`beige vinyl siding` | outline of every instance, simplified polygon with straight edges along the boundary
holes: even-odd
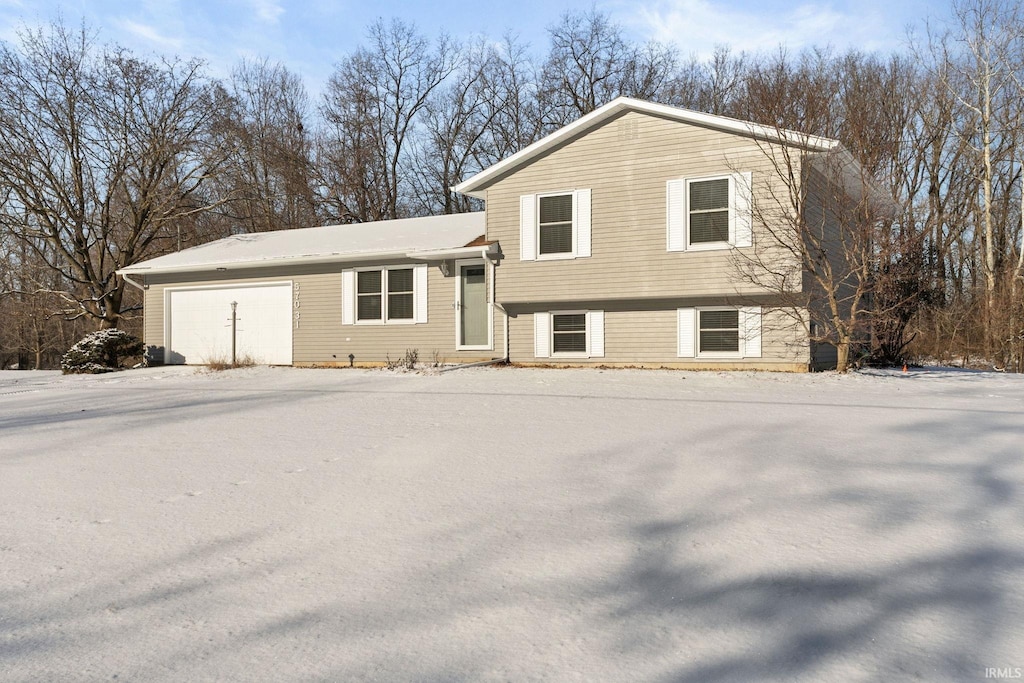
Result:
[[[487,237],[499,241],[506,257],[499,271],[497,301],[522,302],[665,296],[751,294],[760,291],[738,278],[730,250],[673,252],[667,250],[666,184],[669,179],[690,178],[753,171],[755,202],[767,202],[769,179],[775,177],[765,153],[752,139],[632,112],[592,130],[487,187]],[[590,188],[592,204],[592,257],[572,260],[520,262],[520,195]],[[757,246],[759,229],[755,212],[754,241]]]
[[[446,362],[466,362],[504,356],[501,313],[495,312],[493,324],[493,350],[456,351],[454,302],[456,281],[454,263],[449,260],[450,276],[444,276],[436,263],[428,265],[428,322],[424,324],[364,324],[342,325],[342,269],[420,263],[403,259],[383,262],[371,261],[328,265],[279,267],[210,273],[149,276],[146,297],[145,344],[162,349],[164,342],[164,292],[167,287],[227,285],[289,280],[293,282],[293,299],[298,302],[299,319],[296,327],[293,309],[293,363],[297,365],[318,364],[349,365],[348,354],[354,354],[356,364],[376,364],[401,358],[409,350],[416,350],[422,363],[432,362],[435,350]],[[486,276],[489,287],[491,275],[488,266]]]
[[[792,316],[780,309],[763,308],[762,331],[762,356],[758,358],[734,359],[678,358],[677,308],[681,306],[723,305],[722,301],[692,302],[637,302],[594,302],[588,307],[604,310],[604,356],[600,358],[582,359],[538,358],[534,356],[534,309],[517,311],[516,316],[510,319],[510,353],[512,362],[563,365],[633,365],[649,367],[716,368],[755,368],[806,371],[809,361],[809,348],[801,325],[796,323]]]

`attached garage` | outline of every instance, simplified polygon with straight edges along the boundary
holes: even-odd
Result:
[[[494,358],[494,272],[501,253],[498,244],[482,239],[486,228],[483,212],[233,235],[136,264],[117,272],[144,294],[143,338],[150,363],[204,365],[231,361],[231,303],[237,304],[236,354],[239,360],[261,365],[384,365],[412,350],[429,357],[471,362]]]
[[[247,358],[259,364],[292,365],[292,283],[288,281],[232,286],[169,288],[165,290],[165,362],[175,364],[206,364],[216,361],[230,361],[232,346],[232,302],[236,304],[235,340],[237,359]]]

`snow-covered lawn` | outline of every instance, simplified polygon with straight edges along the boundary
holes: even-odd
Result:
[[[204,374],[189,368],[154,368],[100,377],[0,371],[0,681],[197,681],[316,680],[463,681],[986,680],[986,669],[1024,666],[1024,377],[936,370],[848,376],[478,368],[433,376],[380,371],[261,368]]]

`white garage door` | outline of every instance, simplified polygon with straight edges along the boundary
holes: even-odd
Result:
[[[238,360],[247,357],[259,364],[288,365],[292,364],[292,287],[290,282],[248,286],[167,290],[166,318],[167,350],[164,361],[173,364],[204,364],[214,361],[231,362],[231,302],[237,302],[236,351]]]

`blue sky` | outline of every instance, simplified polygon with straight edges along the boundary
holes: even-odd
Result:
[[[728,44],[736,50],[774,49],[782,44],[793,50],[813,45],[888,51],[902,47],[907,26],[926,16],[942,18],[948,14],[948,3],[923,0],[844,0],[799,3],[770,0],[744,0],[725,3],[708,0],[610,0],[595,3],[566,0],[508,0],[502,3],[438,1],[433,2],[289,0],[0,0],[0,39],[13,40],[20,25],[47,23],[62,14],[66,23],[76,26],[82,19],[99,33],[101,41],[115,42],[139,52],[197,56],[207,60],[214,75],[224,76],[241,57],[268,57],[302,75],[313,94],[321,89],[336,62],[364,39],[366,27],[377,18],[398,17],[414,23],[424,34],[435,35],[442,30],[459,39],[481,34],[496,39],[509,30],[539,50],[547,43],[545,30],[569,10],[586,10],[592,6],[611,15],[635,40],[654,39],[675,43],[683,54],[708,55],[717,44]]]

